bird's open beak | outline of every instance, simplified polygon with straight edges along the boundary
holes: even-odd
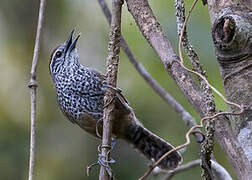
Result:
[[[80,34],[76,37],[74,41],[72,41],[73,34],[75,30],[73,29],[69,37],[65,43],[66,45],[65,54],[70,53],[76,46],[76,44],[80,36]]]

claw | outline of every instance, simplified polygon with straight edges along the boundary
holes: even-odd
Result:
[[[104,167],[107,172],[112,179],[113,179],[113,174],[112,169],[109,164],[117,162],[113,159],[112,159],[108,161],[107,160],[105,161],[102,159],[106,156],[104,156],[100,154],[99,153],[98,162],[99,164]]]
[[[98,155],[98,160],[97,162],[92,164],[88,166],[86,170],[87,174],[87,176],[89,176],[92,169],[92,167],[99,165],[103,166],[111,178],[113,179],[113,174],[112,169],[109,164],[111,164],[117,162],[113,159],[112,159],[108,161],[106,160],[102,160],[106,157],[104,156],[100,153]],[[101,152],[101,150],[102,146],[100,144],[98,147],[98,151]],[[114,142],[113,144],[115,144]]]
[[[102,118],[100,119],[96,122],[96,134],[100,139],[102,137],[99,132],[99,131],[98,127],[100,122],[102,122]]]
[[[123,92],[122,91],[120,88],[114,87],[108,84],[104,83],[103,86],[109,88],[110,88],[119,93]]]
[[[99,164],[97,161],[96,163],[94,163],[88,166],[86,170],[87,174],[87,176],[89,176],[93,166],[95,166]]]
[[[118,88],[119,87],[114,87],[108,84],[104,83],[104,85],[103,83],[104,87],[110,88],[117,92],[117,94],[119,94],[126,103],[129,104],[128,100],[126,98],[122,93],[122,89]]]
[[[111,145],[111,149],[113,149],[115,147],[116,143],[116,139],[114,138],[112,138]]]
[[[119,109],[122,110],[128,114],[131,112],[131,107],[130,109],[129,103],[125,96],[122,94],[122,90],[120,88],[114,87],[105,83],[103,83],[104,85],[104,87],[113,89],[116,93],[116,96],[112,99],[105,105],[104,104],[104,108],[108,106],[115,98],[116,102],[116,106],[118,110]]]

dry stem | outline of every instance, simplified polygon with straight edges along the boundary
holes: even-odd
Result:
[[[31,123],[30,142],[30,148],[29,167],[29,180],[33,180],[34,175],[35,155],[35,150],[36,136],[35,138],[36,132],[36,90],[38,85],[36,81],[36,71],[38,56],[38,54],[40,46],[40,36],[42,27],[43,17],[45,6],[45,0],[41,0],[40,2],[40,6],[39,13],[37,29],[36,36],[35,44],[34,48],[32,65],[31,70],[31,77],[28,86],[30,88],[31,98]]]
[[[184,0],[175,0],[176,14],[177,20],[177,24],[178,34],[180,38],[182,28],[184,28],[183,35],[182,33],[181,43],[186,53],[186,54],[191,62],[193,67],[193,70],[197,72],[203,76],[203,77],[207,78],[206,73],[206,72],[199,62],[199,58],[196,52],[193,47],[189,42],[186,30],[186,24],[184,27],[185,17],[185,7]],[[215,124],[215,120],[213,119],[209,119],[206,124],[205,127],[205,134],[206,140],[202,143],[201,144],[201,149],[200,154],[203,164],[202,162],[202,166],[203,176],[207,178],[208,180],[211,176],[211,160],[210,162],[211,157],[214,147],[214,140]],[[204,80],[199,77],[198,78],[201,89],[203,90],[206,96],[205,100],[206,104],[209,108],[207,110],[206,115],[212,115],[217,112],[216,111],[214,99],[214,97],[211,91],[211,89]],[[192,8],[189,12],[190,14],[191,12]]]
[[[169,180],[176,174],[182,171],[184,171],[192,168],[196,166],[199,166],[201,162],[201,160],[199,159],[195,160],[194,160],[182,165],[177,168],[173,170],[168,172],[166,176],[163,180]]]
[[[112,3],[112,16],[110,32],[109,38],[110,38],[108,47],[107,70],[107,76],[106,83],[112,87],[116,87],[117,74],[120,48],[121,34],[121,9],[123,2],[123,0],[113,0]],[[115,91],[114,91],[110,88],[109,87],[106,91],[104,98],[104,102],[103,125],[103,133],[101,151],[101,155],[102,159],[104,162],[105,166],[102,165],[100,171],[99,179],[102,180],[108,180],[112,178],[112,171],[110,167],[109,168],[110,154],[111,145],[112,129],[112,113],[114,108],[114,104],[113,99],[115,95]]]
[[[170,180],[172,177],[180,172],[185,171],[197,166],[200,166],[201,162],[202,163],[201,159],[197,159],[181,165],[176,168],[177,169],[167,171],[167,170],[158,169],[157,173],[164,173],[167,175],[162,179],[165,180]],[[226,169],[222,167],[219,163],[213,160],[211,160],[211,167],[215,173],[216,175],[216,180],[232,180],[231,176],[230,175],[226,170]]]

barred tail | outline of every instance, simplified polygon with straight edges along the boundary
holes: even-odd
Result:
[[[124,132],[124,139],[126,140],[150,160],[155,162],[163,155],[170,150],[174,148],[174,147],[161,138],[151,132],[142,126],[137,124],[132,125],[132,124],[126,128]],[[182,161],[182,158],[180,154],[176,151],[174,151],[168,156],[159,163],[158,167],[162,168],[163,169],[173,169],[177,167]]]

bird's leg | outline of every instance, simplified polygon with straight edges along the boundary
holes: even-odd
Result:
[[[113,177],[113,174],[112,169],[109,164],[111,164],[117,162],[113,159],[108,160],[104,160],[105,156],[104,157],[101,153],[101,149],[104,148],[109,148],[113,149],[116,143],[116,141],[113,137],[112,139],[111,146],[107,145],[101,145],[101,143],[98,147],[98,152],[99,152],[98,156],[98,160],[97,162],[92,164],[87,167],[87,175],[88,177],[92,169],[92,167],[99,165],[103,166],[103,168],[104,166],[107,172],[110,176],[111,177]],[[102,119],[99,120],[102,121]],[[110,153],[110,152],[111,151],[107,152]]]
[[[112,169],[110,166],[110,164],[117,162],[113,159],[108,160],[104,160],[105,156],[104,157],[101,153],[101,148],[110,148],[110,151],[109,149],[108,154],[110,153],[111,149],[113,149],[115,143],[113,143],[113,138],[112,141],[112,146],[108,145],[100,145],[98,146],[98,150],[100,153],[98,155],[98,164],[99,164],[104,167],[107,172],[111,178],[112,179],[114,179]]]
[[[116,139],[112,137],[111,145],[111,149],[113,149],[115,147],[116,143]]]

